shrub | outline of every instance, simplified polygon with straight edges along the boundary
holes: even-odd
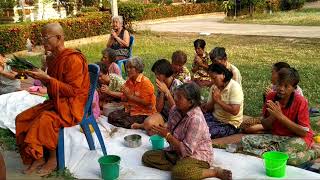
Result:
[[[80,11],[85,13],[86,12],[97,12],[100,10],[96,7],[81,7]]]
[[[196,3],[203,3],[216,2],[216,0],[196,0]]]
[[[19,24],[5,25],[0,26],[0,53],[9,53],[25,49],[26,40],[29,36],[34,45],[41,45],[40,35],[42,26],[50,22],[59,22],[64,30],[65,36],[65,40],[70,40],[88,37],[109,33],[110,29],[110,15],[106,13],[96,13],[88,16],[83,17],[63,19],[59,20],[41,21],[34,22],[29,24],[23,23]]]
[[[207,3],[203,4],[190,4],[180,5],[162,6],[154,8],[149,8],[145,9],[144,14],[142,18],[144,20],[151,19],[155,19],[169,17],[173,17],[186,15],[190,15],[208,13],[220,11],[223,11],[220,5],[216,3]]]
[[[118,11],[119,15],[123,16],[124,24],[126,28],[130,31],[132,31],[132,27],[131,22],[135,20],[139,20],[143,17],[144,13],[144,5],[141,3],[130,2],[124,3],[120,2],[118,5]]]
[[[152,0],[152,3],[159,4],[163,1],[161,0]]]
[[[171,5],[173,2],[173,0],[165,0],[165,4],[167,5]]]
[[[28,24],[24,23],[0,26],[0,52],[9,53],[25,49],[26,39],[30,38],[34,45],[40,45],[41,30],[42,26],[50,22],[59,22],[63,27],[65,34],[65,40],[69,40],[93,36],[110,33],[111,17],[109,13],[89,12],[78,14],[76,18],[72,18],[46,21],[38,21]],[[160,6],[154,4],[144,5],[140,3],[129,2],[127,3],[119,3],[119,15],[122,15],[129,31],[130,31],[132,21],[152,19],[189,15],[222,11],[221,5],[217,3],[195,4]]]
[[[98,6],[99,4],[99,0],[83,0],[83,5],[88,6]]]
[[[305,0],[281,0],[280,7],[281,10],[287,10],[298,9],[302,8],[305,2]]]
[[[16,2],[15,0],[9,0],[3,1],[5,0],[1,0],[0,4],[0,8],[4,8],[2,9],[9,8],[13,8],[15,6]]]

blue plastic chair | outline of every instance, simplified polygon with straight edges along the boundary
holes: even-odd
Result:
[[[94,94],[97,84],[99,73],[100,70],[98,65],[94,64],[89,64],[88,66],[90,77],[90,86],[88,99],[86,104],[83,118],[80,124],[81,127],[84,131],[85,136],[87,140],[90,150],[95,150],[95,146],[94,144],[92,135],[89,128],[89,124],[91,124],[92,125],[97,136],[104,155],[107,155],[107,153],[105,145],[99,128],[93,115],[92,108],[92,103],[94,95]],[[59,132],[58,142],[57,155],[58,166],[59,170],[63,170],[65,167],[64,145],[64,128],[61,128]]]
[[[134,42],[134,36],[130,35],[129,50],[129,58],[116,61],[118,66],[119,66],[120,70],[121,74],[122,72],[122,77],[125,78],[126,76],[126,70],[125,65],[126,63],[129,59],[130,58],[132,57],[132,50]]]

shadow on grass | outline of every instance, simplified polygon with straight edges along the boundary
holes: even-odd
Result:
[[[47,176],[47,178],[62,179],[68,179],[66,180],[76,179],[76,177],[75,179],[73,175],[66,167],[65,169],[60,171],[60,170],[55,171],[51,173],[51,174]]]
[[[15,151],[17,150],[16,145],[16,143],[15,134],[13,133],[8,129],[4,129],[0,128],[0,148],[8,151]]]

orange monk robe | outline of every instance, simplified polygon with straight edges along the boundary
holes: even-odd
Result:
[[[16,138],[18,147],[24,164],[30,164],[34,160],[42,158],[44,149],[55,150],[58,142],[58,133],[60,128],[72,126],[78,124],[82,119],[90,85],[88,66],[84,56],[77,51],[70,49],[65,49],[62,53],[58,55],[56,59],[48,62],[48,74],[53,78],[47,83],[48,92],[50,99],[41,104],[38,105],[23,112],[16,117]]]

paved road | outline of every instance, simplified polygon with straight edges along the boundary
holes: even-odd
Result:
[[[205,33],[224,34],[247,35],[275,36],[290,37],[317,38],[320,38],[320,26],[298,26],[276,25],[270,25],[248,24],[225,24],[221,22],[224,17],[222,14],[211,14],[207,15],[203,15],[191,17],[182,18],[178,19],[171,18],[166,20],[141,22],[136,25],[139,30],[148,30],[162,32],[186,32]]]

